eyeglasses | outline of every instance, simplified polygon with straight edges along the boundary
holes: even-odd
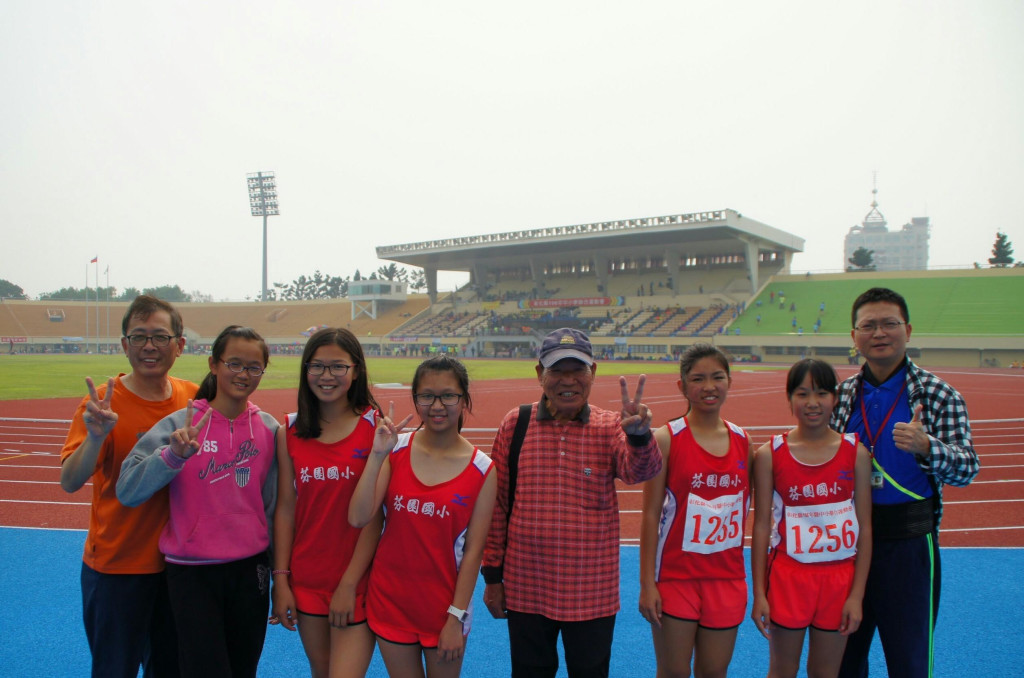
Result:
[[[881,329],[886,332],[893,332],[906,323],[902,321],[888,320],[879,323],[871,322],[861,323],[853,328],[858,332],[864,334],[872,334]]]
[[[306,364],[307,372],[312,375],[317,376],[324,374],[325,370],[330,372],[331,375],[339,377],[346,375],[352,366],[344,363],[338,363],[329,365],[317,362],[311,362]]]
[[[168,346],[172,339],[176,338],[175,336],[163,334],[152,335],[138,334],[132,334],[125,337],[129,344],[134,347],[141,347],[145,346],[151,340],[154,347],[161,348]]]
[[[428,393],[418,393],[414,395],[414,399],[418,406],[431,407],[436,400],[440,400],[443,406],[453,406],[459,403],[464,394],[457,393],[443,393],[439,395]]]
[[[240,374],[244,371],[253,377],[259,377],[265,373],[265,369],[257,366],[247,366],[239,362],[231,361],[232,362],[221,361],[231,372]]]

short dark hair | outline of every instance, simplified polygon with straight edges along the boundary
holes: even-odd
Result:
[[[901,312],[903,321],[909,323],[910,319],[909,312],[906,301],[902,295],[888,288],[875,287],[868,290],[863,293],[854,301],[851,314],[851,327],[855,327],[857,322],[857,313],[860,307],[867,304],[881,302],[894,304],[898,306]]]
[[[787,398],[791,399],[796,389],[800,387],[807,375],[810,374],[812,385],[835,394],[838,386],[838,377],[832,365],[822,360],[813,358],[807,358],[794,363],[788,372],[786,386]]]
[[[127,309],[122,320],[122,335],[127,336],[131,319],[137,317],[146,322],[153,313],[163,310],[169,314],[171,322],[171,328],[175,338],[183,335],[183,321],[179,311],[170,303],[153,296],[144,294],[137,296]]]
[[[380,407],[370,391],[368,374],[364,354],[358,338],[348,329],[327,327],[319,330],[309,337],[301,357],[295,428],[296,436],[302,438],[318,438],[322,431],[320,424],[320,401],[313,393],[307,378],[307,365],[321,346],[334,345],[347,353],[351,358],[357,377],[351,381],[346,395],[353,412],[360,415],[369,407],[379,411]]]

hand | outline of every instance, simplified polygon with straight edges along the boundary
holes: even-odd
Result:
[[[331,598],[329,610],[329,623],[332,628],[342,629],[346,627],[354,620],[355,602],[356,599],[354,586],[350,586],[343,582],[340,582]]]
[[[639,610],[641,615],[649,622],[658,628],[661,628],[662,607],[662,599],[656,586],[650,587],[642,586],[639,601]]]
[[[503,583],[496,584],[487,584],[484,591],[483,598],[485,604],[492,617],[496,619],[506,618],[505,596]]]
[[[622,401],[621,426],[626,435],[644,435],[649,431],[652,419],[652,414],[648,407],[641,402],[646,376],[642,374],[639,376],[637,388],[634,397],[630,399],[625,377],[619,377]]]
[[[193,400],[189,399],[187,405],[185,415],[185,426],[174,431],[170,437],[170,448],[174,454],[184,459],[189,458],[199,450],[200,444],[196,437],[212,416],[213,408],[209,407],[200,420],[194,426],[192,422],[194,417]]]
[[[296,631],[296,604],[286,577],[275,581],[272,590],[272,613],[268,620],[271,625],[280,624],[290,631]]]
[[[390,400],[388,415],[382,416],[376,427],[373,442],[371,453],[380,457],[385,456],[393,450],[398,439],[398,435],[413,418],[412,414],[408,415],[399,424],[395,425],[393,420],[394,416],[394,403]]]
[[[751,611],[751,617],[758,629],[765,638],[770,639],[771,634],[770,629],[770,612],[769,605],[765,596],[755,596]]]
[[[448,618],[438,640],[437,653],[439,663],[454,662],[463,656],[465,648],[465,637],[463,634],[463,626],[461,622],[452,615],[448,613]]]
[[[847,599],[844,605],[839,630],[841,635],[847,636],[857,631],[862,621],[862,606],[861,602],[853,599]]]
[[[115,386],[114,378],[108,379],[106,392],[104,398],[100,401],[92,378],[86,377],[86,382],[89,394],[89,400],[86,404],[85,412],[83,414],[83,421],[90,436],[101,439],[106,437],[115,425],[119,415],[110,409],[111,401]]]
[[[898,449],[920,456],[927,456],[930,450],[931,439],[924,429],[921,415],[924,405],[918,404],[915,409],[912,419],[909,423],[899,422],[893,426],[893,440]]]

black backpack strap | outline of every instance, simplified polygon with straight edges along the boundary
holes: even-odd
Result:
[[[516,424],[510,444],[508,459],[508,472],[509,476],[506,521],[510,520],[515,497],[518,472],[518,464],[522,446],[530,421],[530,416],[532,412],[532,404],[524,404],[520,406]],[[489,566],[483,565],[480,570],[487,585],[503,583],[503,565]]]
[[[508,485],[507,516],[511,516],[515,498],[518,473],[518,464],[522,446],[530,421],[530,416],[532,412],[532,404],[521,404],[519,410],[517,421],[510,444],[508,460],[508,466],[509,480]]]

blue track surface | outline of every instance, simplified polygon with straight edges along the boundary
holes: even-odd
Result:
[[[82,629],[79,578],[84,531],[58,531],[0,528],[0,562],[6,566],[0,581],[0,601],[5,614],[0,627],[0,673],[9,678],[47,676],[88,676],[89,654]],[[1024,550],[1016,549],[943,549],[943,588],[936,642],[936,676],[1024,676],[1024,646],[1016,633],[1024,600]],[[635,610],[638,597],[638,550],[634,547],[622,548],[622,607],[617,624],[612,664],[612,676],[654,676],[655,667],[648,625]],[[474,625],[462,674],[468,678],[509,675],[507,636],[503,622],[490,619],[481,601],[482,581],[476,588]],[[267,677],[308,675],[308,667],[297,635],[273,626],[269,631],[258,675]],[[741,626],[730,674],[741,677],[766,675],[769,648],[749,620]],[[872,657],[872,676],[886,675],[877,639]],[[387,675],[377,655],[368,674],[375,677]]]

